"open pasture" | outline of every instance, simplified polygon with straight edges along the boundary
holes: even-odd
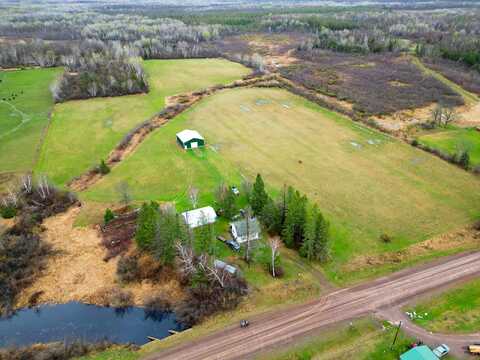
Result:
[[[452,126],[448,128],[437,130],[431,133],[428,133],[419,137],[420,143],[454,156],[460,152],[465,151],[469,152],[471,165],[474,166],[480,165],[480,132],[474,128],[461,128]]]
[[[49,114],[53,106],[53,101],[49,87],[61,70],[52,68],[50,69],[36,69],[12,71],[0,71],[0,188],[2,179],[12,179],[9,174],[22,173],[31,170],[35,159],[36,151],[42,136],[43,130],[47,126]]]
[[[224,60],[216,59],[202,59],[198,60],[152,60],[143,62],[147,73],[150,90],[148,94],[144,94],[107,98],[99,98],[62,103],[55,106],[52,122],[48,135],[42,149],[40,161],[36,167],[36,174],[45,173],[57,184],[64,184],[76,176],[81,174],[100,162],[128,132],[138,124],[151,117],[165,106],[166,97],[180,93],[197,90],[210,86],[222,83],[228,83],[247,75],[249,70],[241,65]]]
[[[237,89],[222,92],[203,101],[156,132],[141,145],[139,149],[83,196],[91,200],[111,201],[116,199],[115,185],[125,180],[130,184],[134,198],[138,200],[154,199],[176,201],[184,206],[187,202],[187,188],[192,185],[200,189],[202,204],[212,201],[214,187],[222,181],[238,184],[243,175],[251,178],[259,171],[276,194],[285,184],[294,186],[305,193],[320,206],[332,223],[332,261],[328,267],[330,275],[340,281],[345,277],[343,266],[354,257],[400,250],[438,234],[469,224],[480,214],[479,181],[473,176],[429,154],[353,122],[335,113],[323,109],[303,99],[279,89]],[[175,143],[175,132],[185,128],[196,129],[204,135],[209,145],[205,150],[184,152]],[[380,237],[384,233],[392,238],[391,243],[381,242]]]

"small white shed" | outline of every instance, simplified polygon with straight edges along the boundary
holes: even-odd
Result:
[[[215,211],[212,207],[208,206],[209,207],[205,207],[188,211],[181,213],[186,223],[190,228],[194,228],[205,225],[210,224],[215,222],[217,218],[217,215]]]

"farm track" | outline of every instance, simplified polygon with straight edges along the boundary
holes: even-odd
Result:
[[[128,134],[124,138],[109,155],[105,162],[111,168],[115,166],[136,150],[136,149],[152,131],[166,124],[172,119],[179,115],[201,100],[222,90],[244,87],[258,86],[262,84],[267,84],[277,77],[274,75],[264,75],[264,76],[249,78],[242,80],[238,80],[230,84],[214,86],[198,91],[177,95],[170,98],[169,103],[171,104],[149,119],[139,125]],[[103,175],[94,170],[90,170],[84,174],[74,179],[68,184],[69,188],[75,191],[82,191],[87,189],[101,179]]]
[[[153,360],[160,359],[164,360],[213,359],[246,359],[253,358],[256,353],[287,344],[298,338],[314,333],[329,325],[360,317],[365,315],[412,299],[419,295],[465,279],[480,274],[480,252],[475,252],[452,257],[407,270],[361,285],[336,291],[317,300],[282,311],[267,313],[251,320],[251,326],[246,329],[242,329],[237,326],[232,326],[224,330],[185,345],[166,350],[158,354],[151,355],[146,359]]]

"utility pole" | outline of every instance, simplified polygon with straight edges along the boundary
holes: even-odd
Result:
[[[400,329],[402,325],[402,321],[400,321],[398,326],[396,332],[392,345],[391,344],[390,350],[392,350],[394,345],[395,345]]]

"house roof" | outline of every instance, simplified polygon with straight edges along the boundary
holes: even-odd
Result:
[[[185,143],[191,140],[195,139],[199,139],[204,140],[203,136],[199,133],[197,131],[193,130],[186,129],[176,134],[176,135],[180,140],[183,143]]]
[[[244,219],[231,223],[231,226],[234,226],[239,237],[243,237],[247,235],[247,221]],[[260,233],[261,232],[261,228],[259,223],[257,219],[252,217],[249,221],[249,230],[250,234]]]
[[[188,211],[182,213],[186,223],[192,228],[198,227],[203,225],[210,224],[215,222],[217,217],[215,210],[209,206],[205,207]]]
[[[400,360],[438,360],[438,357],[434,354],[430,348],[424,345],[420,346],[418,346],[413,348],[400,356]]]

